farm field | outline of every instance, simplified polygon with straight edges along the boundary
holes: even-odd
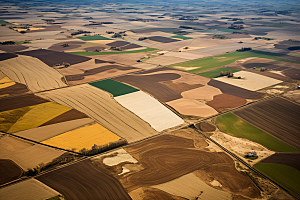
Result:
[[[12,81],[10,82],[0,83],[0,97],[4,97],[17,95],[29,93],[29,90],[28,90],[26,85],[20,83],[12,82]],[[4,81],[5,78],[1,79]]]
[[[99,52],[68,52],[75,55],[88,56],[99,55],[116,54],[127,54],[138,53],[149,52],[159,50],[155,48],[146,48],[146,49],[126,51],[115,51]]]
[[[210,78],[216,78],[220,76],[222,71],[225,72],[225,71],[229,71],[233,73],[240,71],[240,70],[235,69],[233,68],[227,67],[223,67],[218,69],[205,72],[199,73],[199,75],[204,76]]]
[[[93,123],[64,133],[48,139],[41,142],[44,144],[61,148],[78,152],[82,152],[83,149],[87,150],[85,151],[90,151],[94,145],[101,146],[107,145],[111,143],[114,143],[118,142],[121,138],[97,123]]]
[[[86,160],[81,162],[65,167],[43,175],[38,177],[37,179],[47,185],[54,189],[63,195],[67,199],[123,199],[125,200],[130,198],[118,180],[111,176],[98,169],[94,166],[90,160]],[[76,176],[73,175],[76,174]]]
[[[170,110],[165,107],[165,106],[155,99],[142,91],[139,91],[131,93],[115,97],[116,101],[129,110],[151,125],[155,130],[159,132],[164,130],[170,128],[177,126],[185,122]]]
[[[241,77],[241,79],[232,78],[224,77],[219,77],[214,79],[223,82],[246,89],[252,91],[256,91],[273,85],[281,83],[282,81],[272,78],[261,75],[254,73],[246,71],[240,71],[233,73],[234,77]]]
[[[245,99],[238,97],[226,94],[220,94],[214,96],[212,101],[210,101],[206,102],[207,105],[213,108],[217,111],[219,112],[223,112],[229,110],[229,109],[241,106],[247,103],[247,102]]]
[[[277,97],[248,107],[234,112],[238,116],[259,128],[264,131],[295,148],[299,151],[300,149],[299,136],[298,138],[299,133],[300,123],[298,119],[300,111],[300,106],[282,98]]]
[[[136,67],[133,65],[137,64],[137,61],[138,60],[142,59],[143,57],[147,56],[148,53],[146,52],[143,52],[139,53],[131,53],[130,56],[127,54],[114,54],[98,55],[88,56],[94,59],[97,59],[109,62],[114,62],[119,64],[128,65],[132,67]],[[138,64],[142,64],[143,63],[138,63]],[[149,53],[151,53],[150,51]]]
[[[185,198],[177,196],[172,195],[168,193],[158,189],[146,187],[142,187],[140,188],[139,188],[130,192],[129,193],[130,197],[134,200],[142,200],[146,198],[157,199],[175,200],[186,200]]]
[[[169,67],[174,68],[175,66],[188,67],[197,67],[199,68],[193,70],[189,70],[190,72],[198,74],[205,70],[230,64],[237,60],[243,59],[251,57],[267,58],[270,59],[294,63],[295,61],[285,59],[277,57],[273,57],[277,55],[278,54],[272,54],[270,53],[268,54],[264,52],[259,51],[255,51],[251,50],[253,51],[239,52],[234,52],[225,54],[197,60],[187,62],[169,66]]]
[[[185,62],[189,60],[187,59],[182,58],[178,57],[175,57],[166,55],[163,55],[159,56],[145,60],[145,64],[146,63],[152,64],[165,66],[170,65],[177,63]]]
[[[19,199],[27,200],[40,199],[48,199],[56,196],[60,194],[59,193],[50,187],[33,178],[28,180],[27,180],[8,186],[4,188],[1,188],[0,193],[1,198],[6,199],[16,200]]]
[[[42,126],[35,128],[17,132],[13,133],[14,135],[39,142],[43,141],[68,131],[84,125],[87,124],[94,122],[95,121],[89,118],[83,118],[81,119],[76,119],[68,121],[61,122],[48,125]]]
[[[171,38],[175,38],[176,40],[176,38],[184,40],[194,39],[190,37],[186,37],[181,35],[173,35],[175,36],[171,36]]]
[[[225,132],[237,137],[246,138],[253,141],[263,145],[270,149],[274,151],[281,152],[298,152],[300,151],[279,140],[260,129],[248,123],[242,119],[231,113],[227,113],[227,114],[220,116],[216,119],[216,122],[221,131]]]
[[[14,180],[22,176],[23,172],[23,170],[16,164],[11,160],[5,159],[0,159],[0,168],[1,174],[0,181],[0,185],[2,185],[9,182]]]
[[[93,36],[88,36],[78,37],[76,38],[80,39],[84,41],[99,40],[113,40],[109,38],[107,38],[99,35],[95,35]]]
[[[11,53],[23,50],[28,49],[28,47],[21,45],[15,44],[17,45],[2,45],[0,46],[0,50],[4,51],[8,53]]]
[[[157,134],[157,132],[153,129],[147,123],[143,121],[132,113],[124,108],[113,99],[110,94],[106,92],[88,84],[83,84],[85,85],[81,85],[40,93],[37,95],[50,100],[73,108],[87,115],[93,119],[101,125],[120,137],[124,138],[129,142],[137,141]]]
[[[299,184],[300,184],[299,179],[300,181],[300,171],[295,169],[295,168],[285,165],[281,164],[265,163],[258,163],[254,165],[254,167],[267,176],[278,183],[298,197],[300,196]]]
[[[281,164],[289,166],[294,168],[300,171],[299,161],[300,157],[300,153],[292,153],[278,152],[261,161],[260,163],[268,163]]]
[[[138,91],[139,91],[138,89],[111,79],[106,79],[106,80],[90,83],[89,84],[93,86],[106,91],[110,93],[115,97],[131,93]]]
[[[48,66],[38,59],[32,57],[19,55],[18,57],[5,60],[0,62],[0,70],[9,77],[12,81],[26,85],[32,92],[36,92],[40,91],[53,89],[62,87],[67,86],[63,81],[63,77],[60,73],[53,69]]]

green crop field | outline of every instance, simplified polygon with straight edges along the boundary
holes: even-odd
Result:
[[[227,67],[222,67],[224,68],[221,68],[214,70],[201,73],[199,73],[199,75],[204,76],[210,78],[214,78],[219,77],[222,71],[231,71],[232,73],[240,71],[240,70],[235,69]]]
[[[276,182],[288,190],[292,193],[300,198],[300,171],[292,167],[285,165],[281,164],[265,163],[258,163],[254,165],[255,168]]]
[[[148,48],[146,49],[137,50],[131,51],[116,51],[100,52],[67,52],[69,53],[79,55],[86,56],[99,55],[116,54],[124,54],[137,53],[146,52],[155,51],[159,49],[152,48]]]
[[[192,39],[194,39],[190,37],[186,37],[181,35],[174,35],[176,36],[171,36],[171,38],[179,38],[185,40]]]
[[[88,83],[91,85],[106,91],[112,94],[114,97],[130,93],[134,92],[139,91],[139,90],[130,86],[119,82],[111,79],[107,79],[105,80],[99,81],[91,83]]]
[[[282,142],[274,137],[263,131],[248,123],[242,119],[231,113],[227,113],[227,114],[220,116],[216,119],[216,122],[221,131],[225,132],[237,137],[244,138],[251,140],[257,143],[261,144],[270,149],[274,151],[281,152],[299,152],[298,150]]]
[[[0,20],[0,24],[6,24],[9,23],[4,20]]]
[[[187,67],[200,67],[198,68],[193,70],[189,70],[189,72],[195,73],[197,74],[204,70],[208,70],[207,69],[219,67],[230,64],[238,60],[250,57],[254,57],[265,58],[287,62],[300,63],[300,62],[288,60],[283,58],[275,57],[273,56],[283,56],[282,54],[266,52],[251,50],[252,51],[236,52],[228,53],[216,56],[200,59],[186,62],[173,65],[169,66],[170,67],[176,66]]]
[[[76,38],[80,39],[84,41],[99,40],[112,40],[112,39],[104,37],[99,35],[94,35],[96,36],[86,36],[78,37]]]

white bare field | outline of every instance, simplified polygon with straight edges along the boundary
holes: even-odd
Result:
[[[37,180],[33,178],[28,180],[27,180],[5,187],[0,189],[0,195],[1,199],[12,200],[21,200],[19,199],[26,200],[41,200],[50,198],[59,195],[59,193],[46,185]]]
[[[62,80],[64,76],[54,69],[50,67],[38,59],[28,56],[19,55],[18,57],[13,58],[1,61],[0,64],[0,70],[13,81],[27,85],[29,89],[33,92],[35,92],[53,89],[68,86]]]
[[[157,134],[157,132],[148,124],[134,114],[127,110],[117,103],[109,93],[87,84],[84,84],[71,87],[54,90],[41,93],[37,94],[39,96],[66,106],[71,107],[80,111],[84,113],[96,121],[103,126],[119,136],[126,139],[128,142],[132,142],[140,140]]]
[[[272,78],[268,77],[258,74],[246,71],[240,71],[234,73],[234,77],[241,77],[241,79],[237,79],[224,77],[214,78],[219,81],[220,81],[233,85],[252,91],[256,91],[282,82],[282,81]]]
[[[227,200],[232,199],[232,195],[230,193],[220,190],[214,188],[208,185],[203,181],[198,178],[197,176],[192,173],[190,173],[174,180],[159,185],[151,186],[151,187],[159,189],[164,191],[173,195],[180,196],[189,199],[195,199],[216,200]]]
[[[116,101],[129,110],[134,113],[142,119],[149,123],[156,131],[162,131],[166,129],[171,128],[184,123],[184,121],[170,110],[158,101],[149,95],[140,90],[136,92],[127,94],[121,96],[115,97]]]

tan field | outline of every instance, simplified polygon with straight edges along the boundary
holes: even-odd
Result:
[[[24,200],[43,199],[47,199],[59,195],[59,193],[46,185],[37,180],[33,178],[32,178],[9,186],[1,189],[0,192],[1,199],[19,200],[20,199]]]
[[[136,63],[138,64],[133,64],[132,67],[134,67],[142,69],[152,69],[157,67],[158,66],[153,64],[147,63]]]
[[[60,134],[76,128],[92,122],[95,121],[89,118],[82,118],[84,119],[79,119],[58,123],[49,125],[35,128],[14,133],[14,135],[20,136],[29,139],[39,142],[50,138]]]
[[[85,85],[80,85],[41,93],[38,94],[38,96],[43,97],[61,104],[69,106],[80,111],[84,113],[112,132],[125,139],[129,142],[137,141],[148,137],[157,134],[155,130],[150,127],[150,125],[145,122],[129,111],[125,109],[119,104],[114,100],[110,94],[88,84],[83,84]]]
[[[188,59],[178,58],[179,57],[174,57],[163,55],[161,56],[159,56],[152,58],[146,60],[145,63],[149,63],[152,64],[165,66],[174,64],[188,61]]]
[[[187,199],[199,199],[197,198],[208,200],[228,200],[232,199],[232,195],[230,193],[220,190],[214,188],[208,185],[203,181],[198,178],[197,176],[192,173],[190,173],[174,180],[158,185],[152,186],[150,187],[156,188],[177,196],[183,197]]]
[[[20,150],[25,149],[32,146],[33,144],[17,138],[11,136],[5,135],[0,137],[0,156],[1,158],[6,155]]]
[[[198,59],[203,57],[203,55],[198,54],[200,55],[193,54],[186,52],[169,52],[164,55],[169,56],[181,58],[191,60]]]
[[[191,99],[198,99],[213,100],[213,98],[215,95],[222,94],[222,92],[217,88],[207,85],[205,85],[205,86],[190,90],[183,92],[180,94],[184,97],[182,98]]]
[[[27,85],[32,92],[36,92],[46,90],[68,86],[63,82],[63,76],[59,72],[52,68],[47,65],[38,59],[28,56],[19,55],[19,56],[11,59],[5,60],[0,62],[0,70],[5,74],[12,80],[15,82],[21,83]]]
[[[44,141],[41,143],[46,144],[52,146],[58,147],[64,149],[71,150],[79,152],[82,148],[83,149],[91,150],[94,145],[101,146],[106,144],[113,143],[117,141],[121,138],[97,123],[93,123],[95,124],[86,125],[77,129],[73,130],[67,132],[51,138]]]
[[[202,117],[206,117],[217,114],[219,113],[216,110],[209,106],[204,103],[200,102],[196,100],[181,98],[182,99],[178,99],[168,102],[167,103],[167,104],[175,109],[180,113],[184,115],[197,116]]]

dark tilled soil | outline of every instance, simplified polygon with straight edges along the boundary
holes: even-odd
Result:
[[[216,130],[216,127],[213,125],[207,122],[203,122],[199,123],[195,125],[197,129],[198,128],[200,131],[207,132],[212,132]]]
[[[121,47],[127,45],[131,44],[130,43],[125,41],[116,41],[111,43],[105,44],[109,46]]]
[[[23,170],[11,160],[4,159],[0,159],[0,185],[10,182],[22,176],[23,172]]]
[[[13,53],[0,53],[0,61],[6,60],[12,58],[19,56]]]
[[[42,49],[38,49],[40,50],[35,50],[22,52],[18,52],[18,54],[30,56],[35,57],[39,59],[43,62],[50,66],[52,66],[58,64],[63,64],[63,62],[66,62],[72,65],[73,64],[75,64],[87,61],[91,59],[91,58],[86,57],[72,54],[61,52],[54,51]]]
[[[150,29],[147,29],[143,30],[130,30],[131,32],[136,33],[144,33],[157,32],[156,30]]]
[[[19,83],[15,83],[14,85],[4,88],[0,89],[0,96],[6,96],[22,94],[29,92],[29,90],[28,90],[26,85]]]
[[[247,102],[245,99],[238,97],[226,94],[220,94],[215,96],[214,96],[212,101],[206,102],[206,104],[212,107],[219,112],[223,112],[233,108],[241,106],[247,103]]]
[[[49,186],[63,195],[67,200],[71,200],[78,199],[82,200],[101,199],[114,200],[118,199],[123,200],[131,199],[122,186],[118,180],[111,176],[98,169],[90,160],[86,160],[75,164],[59,169],[37,177],[38,180]]]
[[[164,43],[168,43],[172,42],[181,41],[179,40],[173,39],[165,37],[159,36],[151,36],[153,37],[148,37],[148,39],[155,41]]]
[[[296,80],[300,80],[300,69],[291,69],[293,68],[285,70],[284,69],[283,74],[291,78],[292,79]]]
[[[5,51],[9,53],[10,53],[18,51],[24,50],[28,48],[27,46],[24,46],[16,44],[17,45],[0,45],[0,50]]]
[[[125,50],[137,48],[143,47],[142,46],[135,44],[130,44],[125,46],[124,47],[123,45],[122,50]]]
[[[300,122],[299,118],[300,114],[300,106],[282,98],[278,97],[269,100],[258,103],[236,111],[233,113],[240,117],[257,127],[272,135],[291,146],[300,150],[300,139],[299,134],[300,126]]]
[[[290,166],[300,171],[300,153],[290,153],[280,152],[276,152],[276,153],[272,155],[261,161],[261,163],[271,163],[282,164]]]
[[[49,102],[48,100],[44,99],[34,95],[35,94],[26,94],[26,95],[3,98],[0,98],[0,112],[13,109],[35,105],[47,102]]]
[[[72,41],[70,42],[65,42],[54,44],[47,49],[57,51],[63,51],[73,49],[80,47],[82,47],[80,46],[86,42],[76,42]],[[68,46],[66,47],[61,46],[64,44],[68,44]]]
[[[259,99],[263,97],[264,95],[264,94],[257,92],[248,90],[235,86],[212,79],[208,82],[208,85],[218,88],[222,91],[222,93],[231,95],[245,99]]]

